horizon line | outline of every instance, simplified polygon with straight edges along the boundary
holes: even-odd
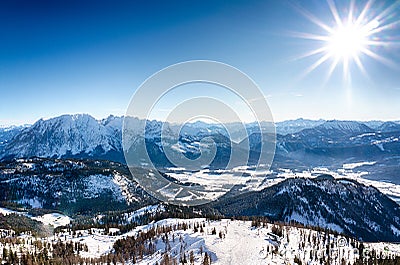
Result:
[[[100,118],[88,113],[66,113],[50,117],[42,117],[37,119],[33,122],[18,120],[0,119],[0,128],[7,128],[15,126],[15,127],[26,126],[30,126],[36,123],[41,120],[48,120],[65,116],[74,116],[78,115],[82,116],[87,115],[93,118],[98,121],[106,120],[111,117],[123,118],[127,115],[109,114],[108,116]],[[375,118],[367,119],[348,119],[326,118],[320,117],[322,118],[316,118],[299,117],[295,118],[292,118],[276,120],[271,121],[274,123],[280,123],[284,122],[301,120],[314,121],[345,121],[368,122],[400,122],[400,118],[396,119],[379,119]],[[251,121],[234,121],[224,122],[225,124],[230,123],[234,123],[241,122],[247,124],[258,122],[255,120]],[[191,124],[199,121],[208,124],[213,124],[213,122],[207,122],[200,120],[195,120],[187,123]],[[165,122],[165,120],[159,119],[146,119],[150,121]],[[128,116],[130,117],[139,119],[143,120],[145,119],[133,116]],[[182,124],[182,122],[172,122],[172,124]],[[262,122],[272,122],[270,121],[259,121]]]

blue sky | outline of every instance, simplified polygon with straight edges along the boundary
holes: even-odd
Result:
[[[301,10],[309,11],[331,27],[335,23],[326,1],[129,1],[0,1],[0,124],[32,123],[40,118],[47,118],[67,113],[87,113],[102,119],[110,114],[123,115],[135,90],[144,80],[157,71],[172,64],[188,60],[201,59],[220,61],[238,68],[250,76],[260,87],[266,96],[276,120],[303,118],[347,119],[366,120],[371,119],[400,120],[400,67],[400,48],[398,44],[400,32],[396,23],[374,37],[391,42],[384,46],[370,48],[377,54],[392,59],[392,66],[366,56],[359,56],[367,73],[367,77],[354,65],[350,65],[351,81],[345,81],[340,64],[330,77],[326,79],[331,59],[303,77],[304,70],[318,60],[318,55],[296,60],[301,55],[321,46],[321,42],[295,37],[294,32],[306,32],[323,35],[323,30],[308,19]],[[372,17],[395,2],[378,1],[370,10]],[[400,6],[392,8],[384,23],[395,22],[400,19]],[[339,14],[344,14],[348,11],[349,1],[335,1]],[[355,1],[356,10],[361,10],[366,1]],[[171,104],[176,104],[176,100],[170,100]],[[197,95],[195,91],[187,96]]]

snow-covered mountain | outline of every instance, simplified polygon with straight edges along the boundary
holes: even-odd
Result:
[[[114,152],[121,153],[121,130],[122,118],[110,116],[106,119],[98,121],[89,115],[83,114],[66,115],[46,120],[41,119],[31,126],[13,137],[5,147],[2,153],[1,157],[61,157],[66,156],[75,157],[73,156],[86,157],[95,156],[100,157]]]
[[[293,120],[289,120],[275,123],[276,127],[276,132],[279,134],[283,135],[296,133],[301,131],[305,129],[312,128],[322,124],[326,121],[321,119],[319,120],[312,120],[300,118],[299,119]]]
[[[7,144],[11,140],[24,129],[28,128],[31,125],[23,125],[21,126],[0,126],[0,154],[2,150]]]
[[[327,174],[314,179],[289,179],[260,191],[251,192],[232,197],[226,196],[211,204],[225,215],[242,216],[265,216],[271,220],[288,222],[295,221],[303,224],[328,228],[367,241],[400,241],[400,206],[373,187],[364,185],[350,179],[335,179]]]
[[[278,132],[275,162],[276,166],[289,161],[292,165],[316,166],[329,163],[343,164],[348,159],[360,160],[373,159],[380,159],[384,156],[391,157],[400,154],[400,124],[393,122],[380,123],[380,128],[373,129],[361,122],[332,120],[332,121],[298,119],[277,123],[275,128]],[[59,117],[46,120],[40,120],[30,127],[17,131],[11,136],[0,138],[0,159],[19,157],[50,157],[106,159],[125,163],[122,147],[122,129],[123,117],[110,116],[102,120],[97,120],[88,115],[64,115]],[[130,130],[125,130],[127,145],[133,153],[141,151],[135,149],[134,143],[143,136],[138,130],[145,125],[146,131],[145,136],[147,149],[156,166],[163,167],[172,165],[165,156],[161,141],[161,128],[166,128],[167,142],[172,152],[176,155],[183,154],[189,158],[197,158],[200,154],[200,142],[205,136],[213,139],[217,147],[217,153],[213,167],[224,167],[229,159],[232,147],[244,142],[243,133],[248,135],[250,147],[250,163],[256,163],[258,158],[262,139],[271,139],[268,134],[267,123],[261,123],[261,129],[254,123],[245,124],[246,132],[241,131],[242,125],[235,123],[225,124],[225,128],[219,124],[211,124],[199,121],[186,124],[182,127],[176,124],[164,124],[159,121],[147,121],[135,118],[128,118],[124,120],[129,126]]]
[[[320,125],[315,127],[314,129],[321,130],[328,130],[332,133],[340,133],[338,132],[345,134],[357,134],[364,133],[373,132],[373,129],[362,123],[355,121],[346,121],[330,120]]]
[[[364,124],[356,121],[346,121],[330,120],[332,121],[327,121],[315,127],[302,130],[300,132],[285,136],[287,137],[298,138],[302,138],[309,141],[312,141],[317,138],[322,139],[332,139],[330,140],[341,139],[347,136],[352,136],[361,134],[374,132],[375,131]]]
[[[400,124],[395,122],[385,122],[376,129],[380,132],[399,132],[400,130]]]
[[[355,121],[328,121],[313,128],[305,129],[297,133],[282,136],[278,136],[277,147],[277,156],[283,156],[281,160],[288,159],[294,159],[302,162],[303,164],[317,166],[333,164],[335,163],[342,164],[347,160],[351,159],[364,161],[370,159],[382,160],[384,157],[389,158],[400,154],[400,144],[399,146],[400,131],[382,132],[371,128],[362,123]]]
[[[24,129],[30,127],[30,125],[22,125],[20,126],[0,126],[0,139],[1,143],[4,143],[10,140]]]
[[[153,203],[157,201],[149,196],[133,179],[127,167],[118,163],[106,161],[62,159],[31,158],[33,159],[17,159],[6,164],[0,165],[0,190],[4,191],[0,195],[0,202],[14,202],[27,207],[51,209],[57,209],[69,214],[79,213],[101,212],[111,210],[122,210],[128,207],[139,207],[149,203]],[[137,174],[145,174],[146,170],[140,169]]]

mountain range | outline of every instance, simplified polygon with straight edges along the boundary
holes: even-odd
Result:
[[[326,120],[311,121],[313,120],[298,119],[276,123],[277,138],[274,165],[278,167],[284,165],[292,165],[292,167],[308,167],[326,165],[340,165],[345,162],[358,161],[368,159],[380,160],[400,154],[400,123],[375,121],[369,122]],[[65,115],[46,120],[41,119],[29,127],[0,128],[0,159],[6,160],[11,158],[30,157],[69,158],[82,158],[105,159],[125,163],[122,147],[122,129],[123,117],[110,116],[106,119],[98,120],[86,114]],[[233,141],[235,137],[235,129],[240,131],[240,126],[234,123],[226,125],[234,135],[229,135],[226,129],[222,125],[216,124],[208,124],[200,121],[184,125],[178,135],[173,135],[179,126],[174,124],[164,124],[158,121],[147,121],[146,126],[146,147],[158,167],[172,166],[161,147],[161,130],[163,126],[169,128],[171,139],[179,139],[178,143],[170,143],[174,152],[181,153],[190,158],[197,158],[200,154],[200,142],[205,136],[213,139],[217,147],[217,153],[212,165],[215,169],[226,166],[233,145],[241,143]],[[271,138],[262,131],[266,124],[261,123],[261,129],[254,122],[245,125],[248,136],[250,151],[250,164],[256,163],[259,156],[261,141],[265,144]],[[133,118],[128,118],[133,128],[138,127],[146,121]],[[130,138],[134,142],[136,137],[141,137],[139,133],[134,131]]]

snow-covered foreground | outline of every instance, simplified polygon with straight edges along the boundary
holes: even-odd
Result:
[[[187,220],[181,219],[168,219],[137,228],[133,231],[123,235],[114,237],[95,235],[88,235],[72,240],[87,243],[90,252],[81,254],[94,257],[107,253],[112,250],[112,244],[116,239],[126,237],[155,226],[178,224],[184,222],[192,224],[199,223],[205,223],[204,232],[195,232],[191,229],[174,231],[170,237],[170,247],[169,253],[179,261],[181,253],[181,246],[185,246],[185,253],[193,251],[195,258],[195,264],[202,264],[205,251],[211,256],[212,264],[222,265],[235,264],[294,264],[295,257],[304,262],[309,262],[312,255],[317,259],[326,257],[328,241],[331,245],[331,257],[330,264],[340,264],[342,258],[351,263],[362,255],[352,244],[357,244],[352,239],[331,235],[327,236],[322,232],[318,232],[308,229],[284,226],[282,237],[276,236],[272,231],[272,223],[262,228],[251,227],[251,221],[244,221],[224,219],[220,221],[207,221],[201,218]],[[367,243],[365,248],[370,251],[375,250],[392,254],[400,257],[400,244],[378,243]],[[155,264],[162,260],[166,244],[159,240],[156,253],[145,258],[137,264]],[[311,262],[307,264],[320,264],[317,262]],[[313,245],[314,238],[317,243]],[[215,228],[216,234],[212,233]],[[175,242],[171,238],[176,238]],[[177,239],[182,237],[182,241]],[[363,254],[367,256],[368,252]]]
[[[306,264],[320,264],[320,260],[329,260],[329,264],[341,264],[343,258],[349,265],[362,255],[368,257],[373,249],[389,258],[400,256],[400,245],[385,243],[363,243],[368,252],[360,253],[357,248],[359,243],[352,239],[319,231],[302,228],[287,226],[281,226],[281,235],[273,229],[279,227],[272,224],[266,224],[257,228],[251,226],[251,221],[245,221],[225,219],[218,221],[209,221],[203,218],[193,219],[166,219],[138,227],[125,234],[113,236],[108,234],[102,229],[80,230],[73,234],[66,231],[51,237],[40,239],[45,242],[52,243],[59,241],[79,243],[87,246],[86,250],[79,253],[81,257],[96,258],[113,252],[113,246],[116,241],[131,236],[137,236],[140,232],[147,231],[152,228],[164,226],[172,226],[187,223],[187,230],[179,229],[169,232],[167,237],[159,236],[154,239],[156,247],[154,254],[146,255],[135,263],[143,265],[160,263],[163,259],[165,252],[169,253],[170,257],[179,261],[184,255],[188,261],[191,254],[195,264],[203,264],[205,253],[211,257],[212,264],[222,265],[233,264],[237,265],[278,264],[295,264],[294,261],[309,262]],[[110,228],[110,233],[118,232],[118,229]],[[196,224],[204,228],[195,230]],[[330,251],[329,258],[326,251]],[[0,250],[4,246],[0,244]],[[22,237],[27,239],[26,235]]]
[[[205,237],[205,244],[209,250],[216,254],[217,259],[214,264],[264,264],[274,262],[279,265],[283,261],[281,257],[275,256],[275,258],[270,257],[264,252],[267,246],[274,247],[268,236],[265,236],[267,229],[259,230],[254,230],[249,227],[249,222],[236,221],[222,220],[224,221],[214,223],[216,227],[221,229],[221,226],[226,227],[227,232],[225,238],[222,239],[208,236]]]

